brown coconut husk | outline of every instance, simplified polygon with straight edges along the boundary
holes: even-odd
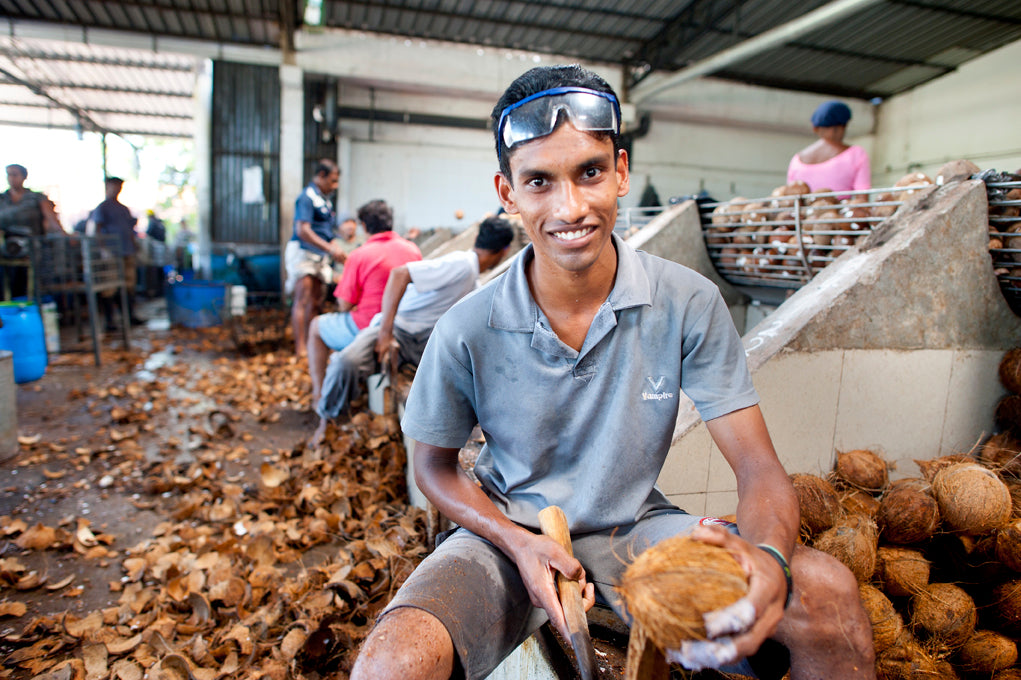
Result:
[[[1007,483],[1009,492],[1010,492],[1012,504],[1012,517],[1016,518],[1021,517],[1021,482],[1007,480]]]
[[[995,631],[985,630],[977,630],[971,638],[958,650],[956,664],[959,668],[967,673],[987,677],[998,671],[1004,670],[1014,665],[1018,658],[1017,645],[1012,639]]]
[[[1007,669],[998,672],[992,676],[991,680],[1021,680],[1021,669]]]
[[[815,475],[807,474],[792,474],[790,478],[798,497],[801,516],[802,531],[810,537],[832,527],[843,514],[839,494],[830,482]]]
[[[997,405],[994,413],[996,422],[1006,428],[1010,428],[1017,433],[1021,433],[1021,396],[1016,394],[1012,394],[1002,398]]]
[[[1021,579],[1013,579],[997,585],[993,587],[987,608],[993,615],[999,624],[997,628],[1003,632],[1016,636],[1021,630]]]
[[[946,680],[957,677],[937,653],[926,648],[905,629],[898,642],[881,653],[877,653],[875,668],[878,680]]]
[[[888,469],[886,461],[874,452],[869,450],[860,449],[842,453],[838,452],[837,459],[834,470],[837,479],[851,487],[873,492],[880,492],[886,487],[888,480]]]
[[[929,459],[915,459],[915,462],[918,466],[924,479],[931,483],[937,472],[945,467],[959,463],[970,462],[975,462],[972,458],[966,454],[950,454],[950,455]]]
[[[845,514],[852,515],[860,515],[875,520],[878,514],[880,504],[878,499],[866,492],[859,489],[849,489],[841,493],[840,502]]]
[[[1021,519],[1015,519],[997,531],[995,537],[995,551],[996,559],[1006,567],[1017,572],[1021,572]]]
[[[928,585],[930,573],[930,563],[921,552],[913,549],[894,546],[880,546],[877,551],[875,578],[880,583],[887,594],[893,597],[905,597],[913,595]]]
[[[974,534],[986,533],[1004,525],[1009,521],[1012,511],[1012,504],[1009,489],[996,473],[976,463],[959,463],[942,469],[936,473],[932,483],[933,494],[937,501],[944,524],[954,530]]]
[[[869,518],[859,515],[851,515],[842,519],[832,527],[818,535],[812,546],[835,557],[850,569],[860,583],[867,582],[875,571],[878,531],[875,522]]]
[[[909,478],[892,483],[881,499],[877,520],[881,535],[885,542],[900,545],[910,545],[931,539],[938,529],[941,521],[938,503],[931,494],[929,484],[919,478]]]
[[[914,632],[919,635],[928,638],[949,649],[958,649],[973,635],[977,619],[977,611],[974,601],[961,587],[948,583],[932,583],[917,592],[912,599],[911,625]]]
[[[744,596],[748,589],[747,575],[732,555],[725,549],[683,536],[663,540],[642,553],[625,571],[616,589],[628,611],[661,649],[678,649],[684,640],[705,639],[704,613],[724,608]]]
[[[1004,388],[1013,394],[1021,394],[1021,346],[1010,350],[1004,354],[998,368],[999,379]]]
[[[896,644],[904,629],[903,620],[888,597],[877,588],[867,583],[859,584],[860,599],[872,625],[875,653],[879,654]]]
[[[979,462],[1002,475],[1016,479],[1021,479],[1021,443],[1011,432],[1007,431],[993,435],[983,444],[978,453]]]

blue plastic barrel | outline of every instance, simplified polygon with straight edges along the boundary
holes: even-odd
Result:
[[[2,302],[0,306],[0,321],[3,325],[0,329],[0,350],[10,350],[13,355],[14,381],[19,384],[36,380],[44,376],[48,361],[43,324],[39,309],[35,303],[17,302]]]
[[[229,285],[222,281],[210,281],[194,280],[190,281],[171,282],[167,287],[168,315],[171,323],[193,328],[219,325],[229,313]]]

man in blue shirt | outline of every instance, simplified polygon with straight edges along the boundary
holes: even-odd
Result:
[[[122,259],[127,294],[129,323],[135,325],[139,325],[145,322],[135,316],[133,306],[134,296],[137,284],[136,253],[137,249],[135,228],[137,220],[126,206],[119,202],[118,198],[125,182],[120,177],[110,176],[105,179],[106,198],[91,213],[86,229],[86,235],[100,234],[117,236],[117,255]],[[114,295],[116,291],[103,292],[101,299],[106,321],[106,331],[116,330],[113,314]]]
[[[347,255],[336,235],[336,214],[330,197],[338,187],[340,170],[332,160],[322,158],[317,165],[313,179],[296,200],[293,234],[285,249],[285,267],[288,274],[284,293],[293,295],[291,318],[297,356],[304,356],[307,351],[307,338],[309,322],[321,313],[327,284],[332,282],[334,261],[342,265]]]

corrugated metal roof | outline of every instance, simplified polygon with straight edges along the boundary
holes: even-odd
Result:
[[[700,61],[826,5],[828,0],[395,0],[322,0],[322,25],[410,37],[529,50],[625,66],[635,86],[651,73],[670,73]],[[1021,3],[1016,0],[882,0],[862,10],[737,63],[729,64],[711,75],[746,83],[868,99],[894,95],[951,71],[969,59],[1021,38]],[[0,62],[12,71],[0,85],[0,116],[7,116],[12,102],[59,117],[45,102],[58,95],[89,111],[98,123],[112,125],[116,116],[123,116],[131,131],[163,129],[185,135],[177,93],[190,92],[184,67],[165,55],[109,54],[92,45],[46,49],[63,54],[9,55],[13,38],[3,38]],[[218,43],[290,49],[292,32],[300,28],[306,0],[15,0],[0,0],[0,16],[76,27],[84,31],[106,29],[163,37],[177,37]],[[44,94],[34,98],[15,94],[11,76],[33,84]],[[137,111],[131,103],[118,95],[137,91]],[[14,46],[29,51],[43,49],[24,40]],[[156,75],[139,76],[146,68]]]
[[[28,126],[78,128],[84,131],[104,131],[126,134],[184,137],[193,137],[193,102],[197,63],[195,59],[178,55],[49,40],[0,36],[0,123]]]

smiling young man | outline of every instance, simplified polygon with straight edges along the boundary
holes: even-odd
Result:
[[[748,571],[751,585],[731,628],[714,629],[714,640],[681,648],[674,657],[690,667],[727,666],[750,675],[759,667],[757,652],[769,637],[789,648],[792,678],[874,678],[871,628],[858,599],[857,583],[847,569],[825,554],[795,546],[799,522],[797,499],[769,439],[746,366],[742,344],[718,290],[703,277],[679,265],[636,251],[613,235],[617,201],[629,188],[627,155],[619,146],[620,112],[613,90],[599,76],[575,66],[534,68],[512,83],[493,111],[499,167],[494,186],[506,212],[520,215],[532,242],[499,279],[456,304],[434,329],[409,395],[403,427],[418,443],[414,453],[417,484],[438,509],[459,526],[415,571],[383,613],[361,651],[351,678],[482,678],[547,618],[566,636],[564,617],[555,593],[554,571],[580,581],[589,606],[597,595],[613,606],[613,588],[624,568],[620,556],[633,555],[668,536],[687,533],[727,547]],[[654,487],[671,443],[681,389],[691,397],[738,480],[740,537],[675,507]],[[568,516],[575,558],[538,532],[537,511],[558,504]],[[461,472],[457,455],[477,420],[487,440],[474,470],[481,487]]]

